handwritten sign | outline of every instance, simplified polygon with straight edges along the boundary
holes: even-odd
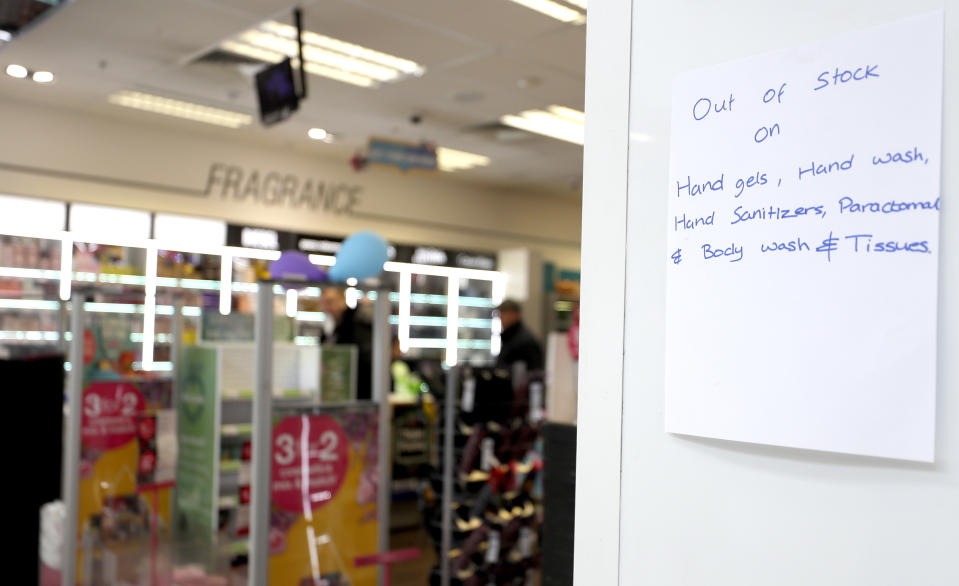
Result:
[[[749,442],[923,461],[934,459],[938,252],[943,74],[943,13],[937,12],[793,49],[775,52],[684,74],[674,81],[671,154],[667,196],[666,431]]]

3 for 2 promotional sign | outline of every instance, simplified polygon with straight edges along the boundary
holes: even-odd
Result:
[[[273,459],[271,473],[271,491],[273,503],[282,510],[294,513],[307,514],[323,506],[335,497],[343,483],[349,462],[348,440],[342,428],[331,416],[312,416],[290,417],[283,420],[275,427],[273,435]]]

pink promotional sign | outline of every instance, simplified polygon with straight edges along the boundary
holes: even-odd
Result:
[[[138,430],[137,416],[145,407],[144,397],[134,384],[128,382],[102,381],[92,383],[84,390],[82,410],[82,438],[84,446],[94,449],[107,450],[114,449],[127,443],[135,438]]]
[[[343,483],[349,463],[348,439],[342,428],[333,417],[324,415],[314,416],[293,416],[285,418],[274,427],[272,441],[271,496],[273,503],[282,510],[297,513],[319,509],[335,496]]]

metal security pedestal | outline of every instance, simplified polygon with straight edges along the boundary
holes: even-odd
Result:
[[[254,586],[267,586],[269,577],[269,538],[270,526],[273,405],[273,356],[274,284],[297,288],[339,285],[327,282],[286,282],[268,280],[258,284],[255,324],[255,382],[253,403],[249,572],[249,585]],[[380,552],[389,551],[390,526],[391,482],[390,434],[391,417],[389,400],[390,392],[389,366],[390,354],[389,315],[390,309],[388,288],[376,288],[377,294],[374,307],[372,365],[372,397],[379,407],[378,450],[379,480],[377,498],[378,548]],[[379,581],[383,584],[383,571],[380,567]]]

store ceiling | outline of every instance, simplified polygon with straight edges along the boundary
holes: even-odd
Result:
[[[137,90],[254,114],[257,106],[251,78],[237,67],[195,61],[225,40],[269,18],[291,23],[292,4],[287,0],[75,0],[0,50],[0,64],[19,63],[31,69],[51,70],[57,76],[55,84],[41,85],[0,75],[0,95],[175,126],[187,132],[212,132],[231,139],[273,143],[343,161],[344,166],[372,135],[419,141],[490,156],[491,165],[455,173],[458,179],[527,188],[566,197],[578,197],[582,160],[581,146],[520,131],[483,130],[502,116],[554,104],[583,110],[586,26],[565,24],[507,0],[328,0],[302,3],[306,29],[416,61],[428,69],[425,75],[369,89],[310,75],[308,99],[292,119],[268,129],[255,126],[231,130],[134,111],[109,104],[106,96],[120,90]],[[319,126],[338,134],[338,142],[328,145],[307,139],[306,130]],[[423,118],[418,125],[409,120],[415,113]]]

